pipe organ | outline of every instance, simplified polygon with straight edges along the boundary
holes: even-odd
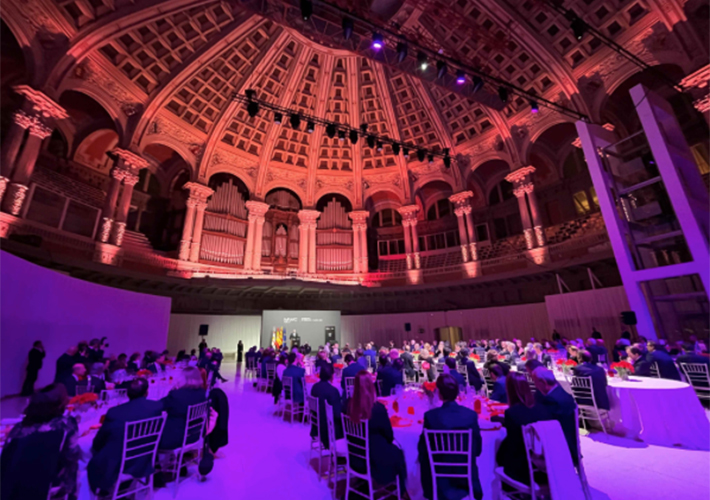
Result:
[[[353,271],[353,239],[352,224],[344,207],[333,198],[325,207],[317,223],[316,242],[316,253],[317,269],[324,271]]]
[[[248,216],[244,198],[231,180],[218,187],[208,203],[205,213],[202,242],[200,252],[200,260],[215,262],[225,264],[243,265],[248,223]]]

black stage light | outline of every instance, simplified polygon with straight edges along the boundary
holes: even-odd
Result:
[[[481,90],[481,89],[484,85],[484,80],[478,76],[474,76],[472,79],[473,85],[473,90],[472,88],[473,93],[475,93]]]
[[[399,63],[403,62],[403,61],[407,56],[408,52],[408,48],[407,44],[403,42],[399,42],[397,45],[396,49],[397,53],[397,59]]]
[[[392,150],[394,154],[394,155],[398,155],[400,152],[400,144],[399,144],[395,142],[395,143],[392,144]]]
[[[423,162],[426,157],[426,153],[425,151],[420,149],[420,150],[417,151],[417,157],[420,162]]]
[[[362,137],[367,135],[368,125],[365,123],[364,123],[360,125],[360,129]]]
[[[349,138],[352,144],[356,144],[358,140],[359,136],[356,130],[350,130],[349,134]]]
[[[377,51],[382,49],[385,45],[385,43],[384,39],[382,35],[378,33],[373,33],[371,47],[375,50]]]
[[[404,158],[409,159],[410,155],[409,154],[409,149],[407,147],[403,147],[402,150],[402,151]]]
[[[507,103],[508,99],[509,91],[506,87],[502,86],[501,85],[498,89],[498,93],[499,97],[504,104]]]
[[[326,135],[331,139],[333,139],[336,133],[336,128],[334,124],[328,124],[326,127]]]
[[[444,151],[444,155],[443,162],[446,168],[450,168],[451,166],[451,159],[449,155],[449,148],[444,148],[443,153]]]
[[[311,1],[312,0],[300,0],[300,6],[301,12],[303,19],[307,21],[311,16],[313,12],[313,5]]]
[[[537,102],[533,100],[530,100],[531,113],[535,114],[539,112],[539,106]]]
[[[420,70],[425,71],[428,67],[428,62],[427,55],[423,52],[419,52],[417,56],[418,68],[419,66]]]
[[[247,105],[247,110],[250,117],[253,118],[258,114],[259,110],[259,103],[255,101],[249,101]]]
[[[274,123],[278,124],[280,125],[283,121],[283,114],[279,112],[275,112],[274,115]]]
[[[352,35],[354,27],[353,21],[352,19],[348,17],[344,17],[342,21],[343,37],[344,35],[345,40],[349,40]]]
[[[377,141],[377,146],[376,148],[377,152],[381,152],[383,149],[383,143],[381,141]]]
[[[466,76],[464,71],[462,70],[458,70],[457,73],[456,82],[458,85],[462,85],[466,83]]]
[[[586,32],[589,30],[589,25],[581,19],[579,17],[575,17],[571,23],[571,27],[575,36],[577,40],[581,40]]]
[[[345,130],[338,130],[338,137],[340,142],[344,142],[346,138],[346,134]]]
[[[443,61],[439,60],[436,65],[437,67],[437,78],[440,79],[444,77],[446,75],[447,71],[447,64]]]
[[[368,147],[370,148],[374,148],[375,146],[375,137],[371,135],[368,135],[366,139]]]
[[[297,113],[292,113],[290,116],[290,122],[291,126],[294,130],[298,130],[300,128],[301,118],[299,114]]]
[[[434,162],[434,156],[431,154],[429,154],[428,157],[428,163],[431,164]]]
[[[313,121],[309,121],[306,128],[307,133],[313,133],[313,132],[315,128],[315,124]]]

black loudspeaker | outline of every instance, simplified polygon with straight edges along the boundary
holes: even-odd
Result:
[[[333,326],[329,326],[325,327],[325,342],[330,342],[331,344],[335,342],[336,340],[336,334],[335,327]]]
[[[404,326],[404,328],[406,332],[410,332],[411,330],[411,323],[405,323]]]
[[[637,324],[637,320],[636,315],[634,311],[625,311],[621,312],[621,318],[622,324],[627,325],[635,325]]]
[[[208,334],[209,325],[207,324],[201,324],[199,328],[199,335],[202,336],[207,336]]]

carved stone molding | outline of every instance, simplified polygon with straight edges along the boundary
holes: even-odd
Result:
[[[515,183],[520,182],[524,180],[528,180],[530,175],[536,171],[535,166],[526,166],[518,169],[508,174],[505,178],[508,182]]]
[[[409,225],[415,225],[417,221],[417,213],[420,208],[416,205],[406,205],[401,207],[396,210],[401,214],[403,221],[403,225],[405,222]]]
[[[307,225],[312,224],[316,224],[317,219],[321,216],[321,212],[314,210],[300,210],[298,213],[299,221],[303,224]]]
[[[251,200],[244,203],[248,211],[249,217],[255,216],[258,217],[262,217],[266,214],[270,207],[269,204],[262,202]],[[319,212],[316,213],[320,214]]]
[[[390,188],[394,187],[400,190],[402,186],[400,173],[392,173],[390,174],[385,174],[368,176],[367,178],[363,179],[363,188],[366,190],[376,190],[383,187]]]
[[[31,105],[33,111],[46,119],[52,119],[59,120],[68,118],[68,115],[65,109],[43,93],[30,87],[27,85],[18,85],[13,88],[15,92],[25,97]]]
[[[463,209],[467,206],[470,210],[470,201],[473,196],[473,191],[462,191],[454,194],[449,197],[449,201],[454,204],[456,210],[461,210],[463,215]]]
[[[227,165],[239,168],[241,172],[243,172],[253,179],[256,179],[258,172],[258,168],[253,160],[252,160],[222,149],[216,149],[210,159],[210,166],[213,167],[220,165]]]
[[[95,85],[101,88],[111,99],[115,101],[126,116],[130,117],[140,112],[142,108],[142,104],[136,101],[134,96],[123,88],[117,81],[95,63],[85,58],[74,70],[74,76],[79,79]]]
[[[301,173],[281,168],[269,168],[269,169],[266,175],[266,183],[269,184],[273,182],[283,181],[284,183],[298,186],[300,189],[305,190],[307,183],[307,176],[306,172]]]
[[[122,159],[125,165],[132,169],[140,170],[149,166],[149,162],[145,159],[138,155],[128,150],[119,148],[114,148],[111,152],[115,155]]]
[[[189,132],[183,127],[177,125],[168,120],[164,119],[160,117],[156,117],[154,121],[148,127],[146,135],[160,135],[169,137],[178,141],[186,145],[189,150],[196,158],[198,165],[200,162],[205,150],[205,146],[204,142],[194,135]]]
[[[353,191],[353,179],[350,177],[328,176],[326,177],[320,177],[316,179],[316,187],[319,191],[322,189],[330,187],[336,187],[343,188],[348,191]]]
[[[210,188],[202,184],[195,182],[188,182],[182,187],[189,192],[188,202],[192,202],[196,208],[202,204],[206,204],[207,200],[215,191]]]

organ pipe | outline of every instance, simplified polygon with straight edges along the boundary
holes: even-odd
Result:
[[[337,200],[333,199],[327,203],[317,224],[316,243],[316,255],[317,269],[325,271],[348,271],[353,269],[353,240],[352,223],[344,207]]]
[[[230,180],[218,187],[208,203],[204,220],[202,241],[199,259],[216,263],[242,265],[244,260],[245,242],[248,225],[248,214],[243,196],[235,185]]]

